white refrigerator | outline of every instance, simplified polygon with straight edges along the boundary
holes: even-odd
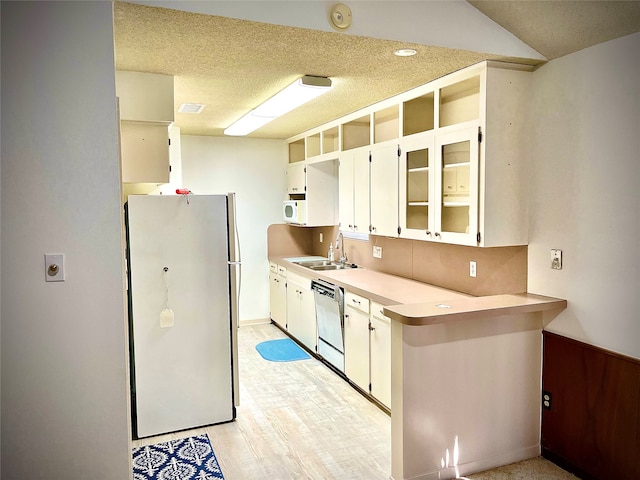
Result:
[[[233,420],[238,402],[237,317],[239,269],[239,254],[235,224],[235,195],[129,195],[125,210],[127,241],[127,273],[128,285],[132,428],[135,439]]]

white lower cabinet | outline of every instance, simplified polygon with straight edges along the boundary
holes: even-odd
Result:
[[[311,288],[311,279],[292,272],[287,272],[286,303],[287,331],[294,337],[312,351],[316,352],[317,340],[317,329],[314,294]]]
[[[345,296],[345,373],[349,380],[368,393],[386,407],[391,409],[391,320],[382,313],[382,305],[359,295],[346,291]]]
[[[370,375],[369,366],[369,300],[349,291],[345,292],[344,333],[345,343],[344,347],[345,351],[345,375],[354,383],[364,391],[369,392],[369,379]]]
[[[345,374],[350,381],[386,407],[391,409],[391,320],[383,314],[383,306],[367,298],[345,290],[344,301],[344,336]],[[314,293],[311,289],[311,278],[289,271],[281,265],[270,262],[270,287],[271,319],[293,337],[313,352],[317,352],[317,326]]]
[[[381,304],[371,301],[370,328],[370,375],[371,395],[388,408],[391,408],[391,320],[383,314],[383,307]]]
[[[271,262],[270,267],[269,280],[270,278],[270,315],[272,320],[283,329],[286,329],[287,319],[287,315],[286,280],[286,268],[275,263]]]

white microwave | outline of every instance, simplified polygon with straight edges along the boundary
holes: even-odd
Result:
[[[306,225],[307,221],[307,217],[306,213],[307,211],[306,204],[306,200],[289,200],[283,202],[283,220],[288,223],[298,224],[302,225]]]

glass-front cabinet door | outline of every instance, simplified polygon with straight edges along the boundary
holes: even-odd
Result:
[[[479,146],[478,137],[479,131],[477,122],[469,122],[470,126],[437,136],[435,140],[435,150],[438,168],[438,180],[435,186],[435,196],[437,200],[433,206],[435,216],[434,239],[446,242],[467,245],[477,245],[478,223],[478,168]]]
[[[409,139],[404,139],[402,143],[400,164],[400,215],[401,237],[421,240],[433,240],[434,212],[433,194],[435,177],[438,171],[435,166],[434,143],[434,137],[431,132],[413,136]]]

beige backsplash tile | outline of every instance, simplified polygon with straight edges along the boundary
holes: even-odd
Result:
[[[478,296],[527,292],[527,246],[483,248],[462,246],[371,235],[368,241],[345,238],[344,242],[347,255],[349,261],[370,269]],[[339,230],[336,226],[324,227],[302,227],[278,224],[268,227],[268,251],[270,256],[279,256],[305,254],[327,256],[330,241],[334,243]],[[476,261],[477,275],[474,279],[469,276],[469,261]],[[374,246],[382,247],[382,259],[374,258],[372,252]],[[318,240],[323,233],[323,243]]]
[[[486,248],[472,247],[413,241],[413,279],[478,296],[511,293],[522,293],[527,291],[527,246]],[[475,261],[477,274],[475,278],[469,276],[469,261]]]

